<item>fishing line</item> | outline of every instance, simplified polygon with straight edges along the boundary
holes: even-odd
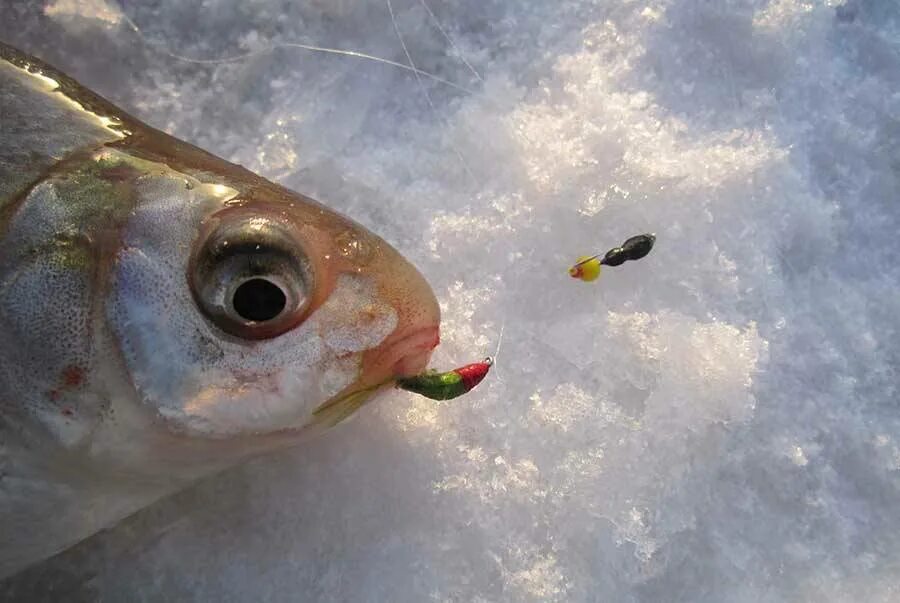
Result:
[[[123,20],[146,45],[171,58],[182,62],[201,65],[216,65],[240,62],[244,60],[280,49],[297,49],[320,53],[351,57],[374,62],[412,72],[418,79],[423,76],[441,84],[470,95],[474,94],[473,90],[417,68],[413,65],[409,65],[354,50],[339,49],[296,42],[281,42],[241,54],[215,59],[202,59],[189,57],[171,52],[168,48],[145,35],[142,29],[120,8],[120,12]]]
[[[427,89],[422,81],[400,30],[396,19],[391,0],[386,0],[386,4],[389,12],[393,27],[409,64],[408,66],[412,69],[418,85],[434,115],[443,122],[446,129],[449,129],[449,124],[444,120],[439,117],[439,113],[436,108]],[[473,182],[477,184],[477,179],[465,160],[463,155],[454,144],[450,140],[449,144],[451,148],[458,157],[464,169]]]
[[[433,23],[453,49],[457,57],[469,70],[478,81],[482,83],[485,82],[479,73],[466,59],[462,52],[451,37],[448,34],[441,25],[440,22],[427,3],[426,0],[420,0],[420,3],[429,15],[433,22]]]
[[[499,356],[503,339],[506,320],[506,315],[504,314],[500,329],[499,331],[497,343],[495,351],[492,357],[495,369],[494,370],[496,376],[496,380],[502,382],[502,377],[499,370]]]

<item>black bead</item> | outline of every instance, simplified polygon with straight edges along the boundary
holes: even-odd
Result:
[[[615,247],[607,252],[601,262],[601,264],[609,266],[618,266],[624,263],[628,259],[627,255],[622,247]]]
[[[651,234],[642,234],[630,238],[623,243],[622,248],[630,261],[640,259],[649,254],[655,242],[655,236]]]
[[[655,235],[651,234],[643,234],[631,237],[624,242],[622,246],[613,248],[608,251],[600,263],[609,266],[618,266],[629,260],[635,260],[640,259],[649,254],[655,242]]]

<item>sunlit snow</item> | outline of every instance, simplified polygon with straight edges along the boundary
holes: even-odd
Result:
[[[255,461],[197,485],[1,586],[13,600],[797,602],[900,601],[900,407],[896,387],[900,355],[900,4],[894,0],[209,0],[54,0],[2,3],[1,39],[50,61],[144,120],[345,212],[396,245],[426,275],[443,307],[442,341],[432,364],[443,370],[499,351],[498,363],[485,383],[466,397],[442,404],[397,391],[324,437],[287,453]],[[607,270],[595,284],[569,279],[566,270],[577,256],[603,251],[640,232],[656,232],[657,246],[646,259]],[[278,46],[287,42],[352,51],[416,66],[422,73],[360,57]]]

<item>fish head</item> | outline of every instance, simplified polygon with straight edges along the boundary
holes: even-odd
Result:
[[[59,551],[197,479],[258,454],[287,446],[342,420],[387,383],[423,371],[438,340],[439,310],[432,292],[418,271],[387,243],[368,230],[320,204],[145,125],[50,66],[0,43],[0,282],[0,463],[10,479],[0,479],[0,534],[0,578]]]
[[[110,271],[107,316],[132,383],[142,403],[157,413],[173,429],[191,435],[214,438],[291,433],[316,423],[315,409],[351,397],[357,403],[391,380],[421,373],[439,339],[439,308],[431,290],[421,274],[390,245],[361,226],[311,200],[256,178],[220,177],[205,171],[187,175],[186,170],[154,172],[145,168],[133,180],[136,199],[122,227],[122,238]]]
[[[128,447],[129,437],[158,431],[209,440],[282,434],[286,438],[322,420],[316,409],[350,398],[356,406],[385,383],[421,372],[438,342],[439,309],[430,288],[418,271],[383,239],[319,203],[141,123],[47,65],[0,44],[0,80],[12,91],[4,97],[4,123],[15,124],[16,142],[32,149],[27,153],[14,146],[0,158],[0,328],[0,416],[24,434],[34,424],[54,433],[63,445],[102,448],[106,437],[114,454]]]

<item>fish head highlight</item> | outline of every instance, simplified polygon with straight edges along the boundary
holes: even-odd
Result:
[[[439,338],[439,308],[429,286],[415,268],[389,245],[366,229],[306,198],[267,183],[232,176],[221,179],[208,172],[190,174],[149,171],[134,176],[134,207],[122,224],[121,242],[111,264],[106,315],[130,380],[143,406],[156,412],[175,432],[205,438],[286,435],[317,423],[312,412],[329,402],[360,392],[374,392],[381,383],[423,371]]]

